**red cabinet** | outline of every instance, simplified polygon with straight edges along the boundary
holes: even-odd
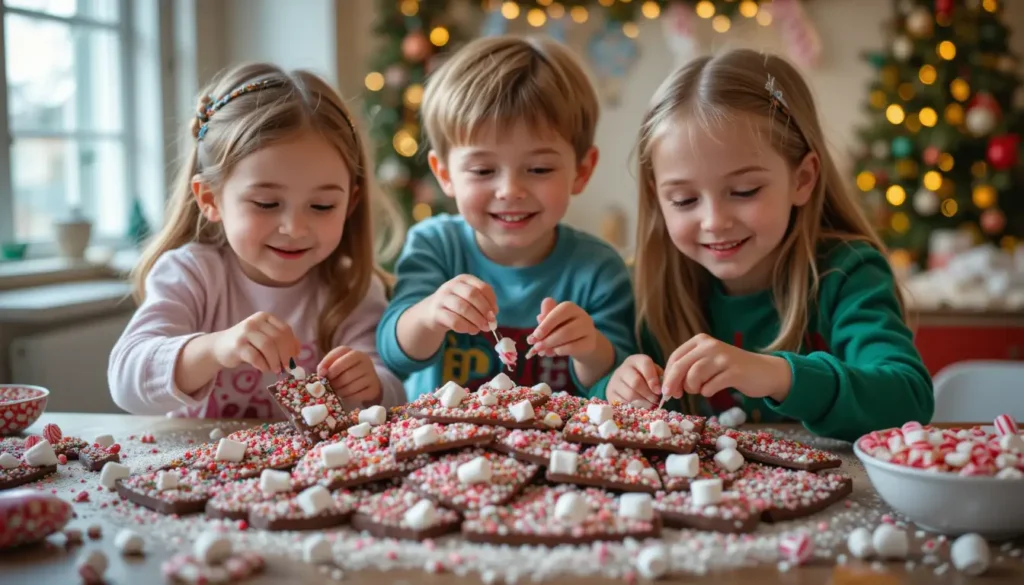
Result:
[[[980,359],[1013,360],[1024,360],[1024,313],[1000,311],[996,312],[985,312],[953,310],[911,312],[910,323],[915,332],[915,343],[928,370],[933,376],[944,367],[956,362]]]

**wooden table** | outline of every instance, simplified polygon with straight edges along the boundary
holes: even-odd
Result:
[[[997,547],[993,547],[993,557],[1004,556],[983,577],[969,578],[952,569],[937,576],[932,567],[919,564],[913,571],[907,571],[903,562],[886,563],[883,573],[871,569],[871,564],[852,560],[845,566],[833,565],[834,561],[822,561],[784,572],[771,565],[726,572],[715,572],[703,577],[679,575],[664,582],[734,584],[813,584],[848,585],[861,584],[884,585],[915,584],[1024,583],[1024,561],[1002,554]],[[119,438],[150,432],[159,439],[161,435],[192,433],[197,441],[207,441],[206,431],[197,431],[202,426],[208,428],[211,421],[123,415],[99,415],[47,413],[26,434],[41,434],[43,423],[56,422],[66,434],[90,439],[97,434],[110,433]],[[50,537],[54,541],[38,546],[0,553],[0,581],[5,585],[79,582],[74,566],[78,549],[65,549],[59,537]],[[148,545],[146,557],[135,560],[121,557],[112,544],[118,527],[100,520],[104,530],[103,539],[86,544],[103,547],[110,561],[106,579],[109,584],[161,583],[160,563],[172,553]],[[346,571],[342,583],[379,583],[445,585],[480,583],[479,575],[463,577],[450,574],[433,575],[422,571]],[[267,568],[263,575],[245,582],[254,584],[303,583],[327,583],[332,582],[310,565],[283,557],[267,556]],[[860,466],[844,466],[844,470],[854,478],[855,492],[872,489]],[[572,585],[622,582],[598,578],[559,578],[557,582]],[[920,547],[912,532],[911,555],[920,556]],[[84,529],[86,525],[73,519],[70,525]]]

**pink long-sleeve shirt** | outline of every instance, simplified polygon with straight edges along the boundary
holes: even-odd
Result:
[[[323,356],[316,343],[317,326],[327,290],[314,273],[289,287],[271,287],[255,283],[243,273],[237,258],[229,247],[191,244],[164,254],[154,265],[145,283],[146,297],[112,351],[108,366],[108,380],[114,403],[131,414],[165,414],[178,417],[283,419],[285,413],[272,401],[266,387],[276,381],[277,374],[264,374],[247,364],[231,370],[222,370],[210,384],[190,396],[180,391],[174,381],[174,367],[185,344],[196,336],[228,329],[259,311],[270,313],[290,326],[303,346],[296,364],[313,373]],[[376,351],[375,329],[387,303],[383,284],[375,277],[366,295],[336,331],[333,346],[346,346],[371,356],[382,385],[382,403],[386,408],[406,402],[401,382],[382,364]]]

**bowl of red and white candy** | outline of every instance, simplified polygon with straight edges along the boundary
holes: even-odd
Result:
[[[1019,435],[1016,423],[1008,414],[996,418],[994,431],[984,427],[961,428],[939,428],[912,422],[896,428],[873,432],[859,438],[854,445],[854,452],[863,464],[870,480],[881,497],[887,504],[924,530],[951,535],[977,533],[989,540],[1007,539],[1024,534],[1024,506],[1020,505],[1024,482],[1024,439]]]
[[[9,435],[17,433],[35,423],[45,409],[50,391],[39,386],[16,384],[0,384],[0,435]]]

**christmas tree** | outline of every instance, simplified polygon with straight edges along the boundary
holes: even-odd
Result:
[[[970,232],[976,244],[987,241],[1012,249],[1024,231],[1024,187],[1019,160],[1019,139],[1024,121],[1019,59],[1008,51],[1009,31],[1002,20],[1001,2],[994,0],[895,0],[888,50],[865,55],[879,74],[871,84],[866,106],[871,122],[860,130],[855,168],[856,180],[898,265],[927,265],[930,236],[937,230],[964,230]]]

